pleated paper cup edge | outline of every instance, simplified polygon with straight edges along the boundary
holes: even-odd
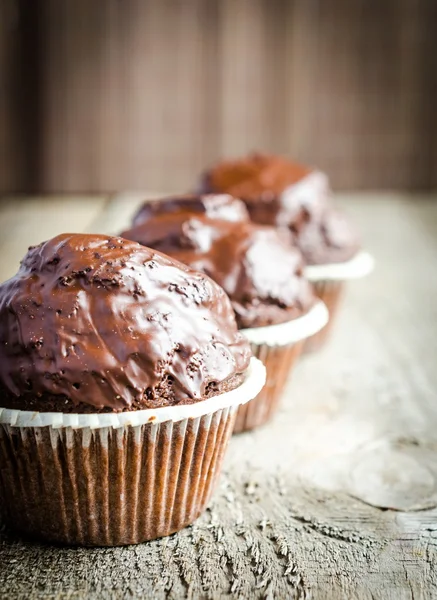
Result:
[[[70,427],[74,429],[100,429],[106,427],[119,428],[129,426],[134,427],[150,423],[155,424],[170,421],[176,422],[188,419],[194,419],[227,408],[237,407],[253,399],[261,390],[265,383],[266,375],[265,367],[259,359],[252,357],[244,381],[239,387],[232,390],[205,400],[189,405],[183,405],[116,413],[69,414],[65,413],[48,413],[0,408],[0,423],[14,427],[45,427],[49,426],[55,429]]]
[[[242,329],[241,332],[249,342],[260,345],[265,344],[269,346],[284,346],[292,343],[296,343],[310,337],[321,330],[327,323],[329,318],[329,314],[324,302],[318,300],[308,313],[302,316],[284,323],[262,327]]]
[[[309,281],[313,282],[326,281],[343,281],[362,278],[373,272],[375,262],[373,257],[369,252],[361,251],[348,261],[344,262],[318,265],[309,265],[305,267],[305,275]]]

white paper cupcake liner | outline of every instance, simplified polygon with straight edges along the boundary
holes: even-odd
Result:
[[[193,522],[205,509],[217,481],[226,447],[234,426],[237,408],[258,393],[264,383],[265,368],[258,360],[252,359],[249,371],[243,384],[238,389],[191,406],[181,407],[192,411],[136,411],[146,413],[137,421],[125,420],[114,422],[90,418],[87,426],[84,420],[71,425],[70,414],[63,422],[51,415],[44,419],[40,414],[32,419],[22,411],[1,410],[0,420],[0,505],[7,524],[38,539],[71,545],[104,546],[134,544],[172,534]],[[156,416],[155,420],[149,422],[149,416]]]
[[[233,433],[238,433],[256,428],[266,423],[274,414],[278,407],[282,392],[292,369],[302,350],[304,340],[320,330],[328,322],[328,312],[323,302],[318,301],[307,314],[282,324],[240,330],[251,343],[252,353],[265,364],[267,376],[265,386],[253,400],[239,408]]]
[[[328,321],[329,315],[326,307],[322,301],[318,301],[305,315],[284,323],[262,327],[242,329],[241,332],[248,340],[251,344],[265,344],[271,346],[280,346],[298,342],[314,334],[324,327]]]
[[[325,304],[329,313],[329,322],[319,331],[305,340],[303,351],[305,353],[317,351],[322,348],[328,338],[338,310],[341,304],[342,297],[346,286],[346,282],[341,280],[323,280],[313,282],[314,292]]]
[[[366,276],[374,269],[374,258],[367,252],[362,251],[346,262],[317,265],[309,265],[305,267],[305,275],[311,282],[320,281],[327,281],[331,280],[338,281],[348,280],[361,278]]]
[[[235,411],[228,407],[198,418],[115,429],[108,427],[95,430],[66,428],[62,429],[0,426],[0,499],[7,524],[22,532],[43,540],[71,545],[104,546],[134,544],[174,533],[194,521],[206,507],[217,480],[225,450],[235,422]]]
[[[252,344],[252,353],[262,361],[266,368],[267,374],[266,384],[256,398],[245,404],[239,406],[233,433],[239,433],[250,430],[263,425],[269,421],[276,411],[279,405],[284,387],[296,362],[302,351],[303,341],[299,341],[284,345]]]

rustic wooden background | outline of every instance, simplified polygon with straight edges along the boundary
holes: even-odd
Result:
[[[257,149],[288,153],[326,168],[337,188],[434,188],[437,184],[437,1],[425,0],[165,0],[0,0],[0,191],[78,191],[87,192],[135,189],[183,189],[191,186],[201,167],[219,157]]]

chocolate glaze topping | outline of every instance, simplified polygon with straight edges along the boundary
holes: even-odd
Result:
[[[320,264],[346,261],[353,257],[360,247],[356,233],[342,213],[334,209],[330,201],[331,193],[327,177],[322,173],[288,160],[282,157],[258,154],[253,154],[245,158],[219,163],[205,174],[201,185],[202,191],[233,194],[245,202],[251,218],[255,223],[274,225],[281,228],[289,228],[295,244],[299,246],[307,264]]]
[[[186,194],[186,195],[162,199],[145,202],[140,208],[133,219],[133,225],[135,226],[158,215],[180,213],[190,213],[203,214],[209,217],[235,222],[248,221],[250,217],[244,203],[228,194],[206,194],[200,195]]]
[[[247,222],[251,219],[243,202],[226,194],[221,195],[188,195],[165,198],[144,203],[133,219],[133,228],[120,235],[171,255],[171,248],[191,247],[189,228],[189,219],[194,215],[204,216],[231,222]]]
[[[235,387],[241,382],[250,360],[250,347],[237,330],[231,304],[222,289],[207,277],[155,251],[126,240],[99,235],[82,235],[64,234],[29,250],[16,276],[0,285],[0,406],[45,411],[74,412],[123,411],[196,402],[216,393]]]
[[[145,245],[153,246],[197,270],[204,272],[222,286],[230,298],[237,318],[239,328],[255,327],[288,321],[307,312],[315,300],[309,284],[302,275],[303,262],[300,252],[290,244],[288,231],[281,232],[271,227],[261,226],[248,222],[235,223],[209,217],[204,214],[196,214],[185,207],[178,212],[167,213],[165,209],[121,235]],[[166,199],[160,201],[165,205]]]

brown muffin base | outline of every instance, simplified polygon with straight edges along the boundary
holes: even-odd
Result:
[[[266,368],[266,384],[260,393],[252,400],[238,408],[233,434],[248,431],[263,425],[268,422],[277,410],[284,387],[296,361],[300,355],[303,347],[304,340],[283,346],[269,346],[265,344],[251,344],[253,355],[261,360]]]
[[[207,385],[204,397],[195,399],[188,397],[181,400],[175,399],[171,386],[168,382],[153,390],[153,395],[149,398],[146,394],[137,401],[125,406],[122,411],[116,411],[109,406],[100,407],[88,402],[75,403],[65,395],[56,395],[44,393],[37,395],[33,392],[16,397],[0,384],[1,407],[24,411],[53,412],[71,414],[86,414],[122,412],[127,412],[173,406],[194,404],[235,389],[241,385],[245,377],[245,373],[236,373],[224,381],[220,382],[212,382]]]
[[[321,329],[318,333],[308,338],[305,342],[303,350],[304,353],[314,352],[319,350],[324,346],[327,341],[345,290],[346,285],[344,281],[327,281],[322,280],[313,282],[314,292],[325,304],[328,309],[329,315],[329,320],[326,326]]]
[[[0,504],[7,523],[21,532],[46,541],[72,545],[95,546],[113,546],[135,544],[172,534],[193,522],[205,509],[218,478],[225,450],[235,422],[236,408],[226,408],[198,418],[121,428],[84,429],[41,427],[14,427],[0,424]]]

